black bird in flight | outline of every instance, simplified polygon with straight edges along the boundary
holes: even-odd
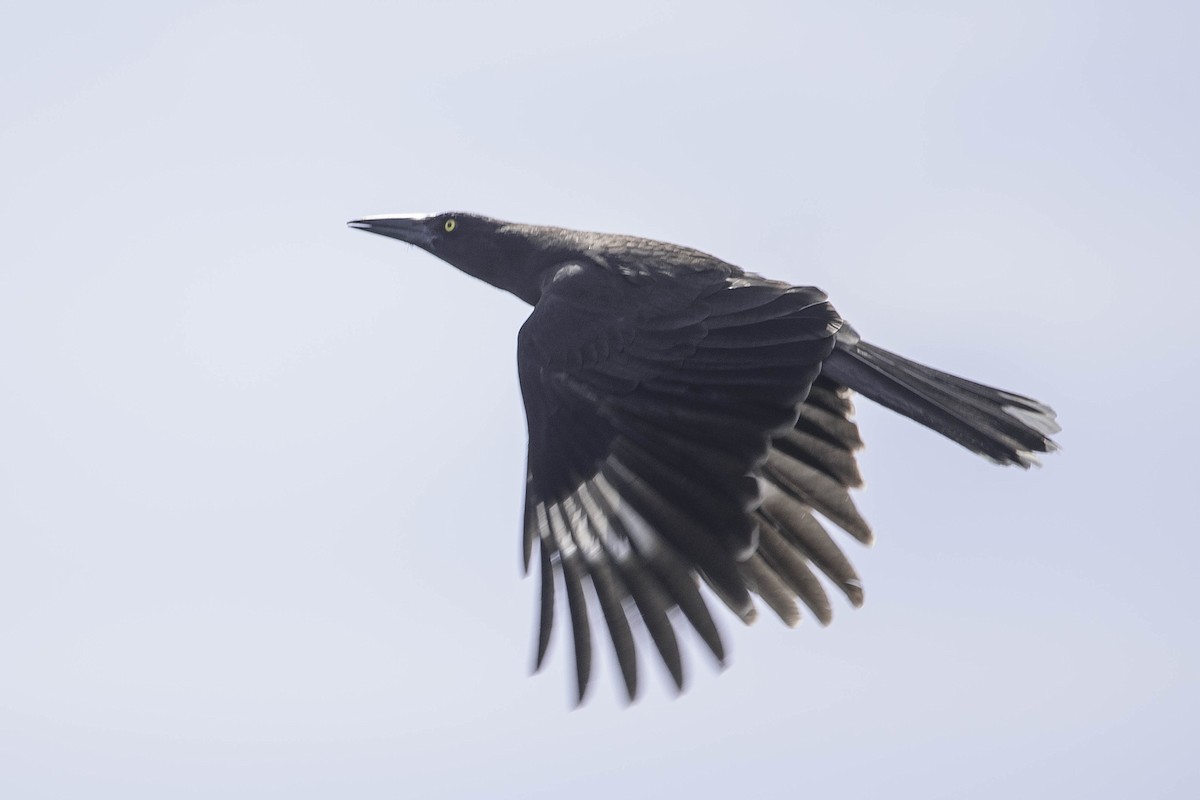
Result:
[[[578,698],[583,700],[592,666],[588,586],[607,626],[630,701],[637,695],[637,664],[631,620],[640,618],[678,689],[684,685],[683,665],[670,614],[677,608],[720,662],[726,649],[699,587],[699,578],[746,624],[755,618],[754,594],[790,626],[799,621],[798,599],[824,625],[831,620],[831,604],[816,570],[858,607],[864,598],[858,575],[813,511],[865,544],[873,535],[848,493],[863,483],[854,456],[862,443],[852,415],[851,392],[857,392],[1000,464],[1029,467],[1037,454],[1054,450],[1055,412],[1037,401],[931,369],[864,342],[818,289],[771,281],[694,249],[642,238],[510,223],[470,213],[370,216],[348,225],[409,243],[534,306],[518,335],[517,360],[529,431],[523,548],[526,571],[536,543],[542,578],[536,666],[542,666],[553,623],[556,582],[565,590],[573,637]]]

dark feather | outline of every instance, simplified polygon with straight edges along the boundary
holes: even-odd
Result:
[[[582,702],[589,682],[591,666],[591,638],[586,599],[583,592],[582,585],[586,572],[581,557],[571,538],[566,522],[562,518],[560,506],[556,504],[548,509],[550,525],[555,537],[571,621],[571,629],[574,646],[576,673],[577,701]]]
[[[799,429],[793,429],[775,437],[772,443],[775,448],[818,469],[828,477],[844,486],[854,488],[862,485],[862,480],[853,451],[841,446],[831,444],[826,440]]]
[[[863,543],[870,544],[874,539],[868,523],[862,518],[850,497],[846,487],[815,468],[779,450],[772,450],[763,469],[765,476],[782,489],[804,503],[814,508]]]
[[[554,621],[555,587],[554,582],[554,570],[551,557],[553,547],[548,538],[542,538],[539,543],[540,563],[540,607],[537,646],[534,668],[535,672],[541,668],[548,649]]]
[[[768,516],[777,530],[843,591],[855,606],[861,605],[863,600],[861,584],[851,564],[831,537],[812,515],[808,507],[778,487],[771,486],[766,489],[760,512]]]
[[[734,603],[734,608],[744,610],[752,607],[752,602],[734,563],[733,554],[700,524],[665,498],[655,489],[615,459],[608,459],[602,469],[602,474],[610,484],[617,488],[621,497],[627,499],[640,516],[668,542],[682,553],[720,587],[724,595]]]
[[[798,409],[798,418],[795,426],[796,430],[809,434],[842,448],[853,451],[860,449],[863,445],[856,424],[842,413],[833,411],[814,402],[812,391]]]
[[[940,433],[967,448],[1000,463],[1027,467],[1037,462],[1033,454],[1053,451],[1057,445],[1048,437],[1058,429],[1051,409],[1019,396],[963,380],[911,362],[865,342],[857,341],[839,345],[825,363],[824,370],[829,377],[898,412]]]
[[[563,501],[566,519],[571,520],[570,533],[583,558],[608,629],[627,692],[629,700],[634,700],[637,692],[637,668],[635,646],[622,600],[628,593],[614,568],[609,555],[601,544],[604,520],[600,518],[594,506],[587,502],[586,486],[581,485],[579,492]]]
[[[828,596],[818,579],[809,568],[802,551],[781,532],[774,520],[765,514],[760,514],[760,545],[759,552],[767,563],[791,588],[824,626],[832,622],[832,609]]]
[[[762,557],[760,553],[756,552],[743,562],[741,567],[748,582],[753,589],[787,626],[792,627],[800,622],[800,613],[795,601],[795,594]]]

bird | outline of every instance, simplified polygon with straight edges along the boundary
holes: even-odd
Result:
[[[522,550],[526,575],[536,552],[541,584],[533,670],[543,667],[555,622],[556,591],[565,593],[574,661],[575,703],[584,702],[593,668],[592,620],[603,619],[629,703],[639,695],[638,639],[650,640],[678,692],[685,687],[684,661],[676,628],[689,625],[721,666],[728,654],[710,606],[709,592],[747,625],[757,617],[755,597],[790,627],[800,621],[802,605],[824,626],[833,618],[827,582],[858,608],[865,598],[859,576],[827,528],[830,523],[865,545],[874,535],[849,493],[863,484],[855,454],[863,444],[853,413],[852,394],[860,395],[923,425],[997,464],[1027,468],[1055,449],[1056,413],[1044,403],[927,367],[864,341],[820,289],[770,280],[696,249],[645,238],[508,222],[473,213],[367,215],[348,226],[408,243],[533,306],[517,337],[517,369],[528,429]]]

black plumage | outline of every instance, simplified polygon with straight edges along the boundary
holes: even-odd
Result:
[[[629,698],[637,694],[636,636],[630,620],[640,620],[678,688],[684,685],[683,662],[671,617],[676,608],[720,662],[726,657],[723,642],[699,584],[705,583],[741,620],[753,621],[755,594],[789,626],[799,621],[801,604],[823,623],[831,621],[831,605],[818,571],[856,606],[863,602],[862,587],[852,566],[813,511],[866,544],[873,534],[848,493],[862,484],[854,453],[863,445],[852,417],[851,390],[864,395],[999,463],[1029,467],[1037,454],[1054,450],[1055,412],[1036,401],[939,372],[863,342],[818,289],[770,281],[693,249],[640,238],[507,223],[468,213],[366,217],[349,225],[413,244],[534,306],[518,337],[518,369],[529,431],[523,549],[527,570],[537,545],[542,576],[536,664],[544,662],[554,621],[556,585],[564,589],[572,634],[579,699],[589,684],[593,626],[607,628]]]

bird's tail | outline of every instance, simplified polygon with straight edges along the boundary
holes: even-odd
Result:
[[[1035,454],[1054,451],[1058,447],[1050,437],[1061,429],[1050,407],[1029,398],[976,383],[922,365],[862,341],[839,340],[835,349],[822,367],[822,374],[854,391],[947,437],[963,446],[1000,464],[1014,464],[1026,468],[1038,462]]]

